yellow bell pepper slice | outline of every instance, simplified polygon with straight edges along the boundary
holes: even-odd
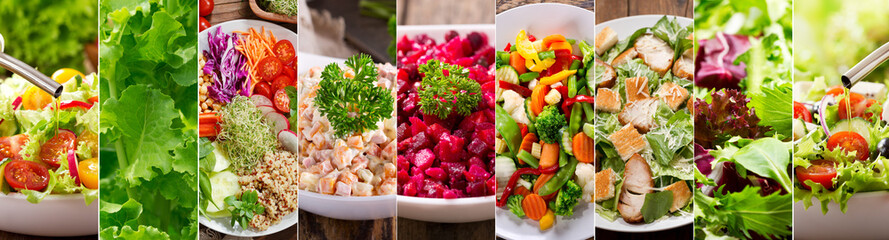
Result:
[[[559,34],[554,34],[544,38],[542,43],[543,47],[549,48],[551,44],[559,42],[566,42],[566,38],[563,36]]]
[[[548,209],[545,215],[540,219],[539,223],[539,227],[541,231],[546,230],[552,227],[554,224],[555,219],[553,211]]]
[[[577,70],[564,70],[557,73],[540,79],[540,84],[549,85],[554,84],[568,78],[570,76],[576,74]]]

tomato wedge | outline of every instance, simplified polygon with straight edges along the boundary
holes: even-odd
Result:
[[[19,153],[24,145],[28,142],[28,136],[23,134],[6,137],[0,138],[0,159],[10,158],[13,159],[20,159],[21,157]]]
[[[258,70],[258,76],[260,79],[260,81],[266,81],[270,82],[276,77],[282,73],[284,65],[282,63],[279,59],[271,56],[262,59],[259,63]]]
[[[841,96],[845,93],[842,85],[837,85],[828,88],[825,95],[830,95],[836,98],[837,97]]]
[[[285,113],[289,113],[290,111],[290,100],[286,93],[286,91],[282,88],[276,91],[274,98],[274,104],[276,109],[280,111]]]
[[[49,174],[47,168],[39,163],[23,160],[14,160],[8,163],[4,171],[4,176],[6,181],[11,187],[19,190],[23,189],[41,191],[48,186]]]
[[[63,156],[68,153],[68,150],[75,147],[76,137],[72,131],[60,129],[56,135],[48,141],[42,145],[39,155],[41,160],[45,163],[49,165],[54,169],[60,166],[61,162],[67,161],[67,159],[63,159]]]
[[[285,88],[283,87],[295,85],[293,84],[292,83],[292,79],[285,74],[282,74],[275,78],[272,82],[272,91],[276,91],[284,89]]]
[[[859,117],[863,117],[869,120],[873,115],[873,113],[865,113],[868,108],[873,105],[877,103],[877,101],[872,99],[866,99],[863,95],[856,93],[849,93],[848,96],[840,100],[838,106],[838,115],[839,119],[845,119]],[[847,104],[850,109],[847,109]]]
[[[293,59],[295,55],[295,51],[293,45],[289,40],[279,40],[273,47],[273,49],[278,58],[284,63],[290,63]]]
[[[794,101],[793,103],[794,107],[794,118],[803,120],[803,121],[811,123],[812,121],[812,115],[811,113],[806,106],[798,102]]]
[[[833,134],[828,140],[827,144],[827,148],[832,151],[837,147],[841,147],[844,152],[848,152],[855,151],[857,159],[861,161],[866,161],[869,156],[869,147],[867,141],[859,134],[855,132],[849,131],[841,131]]]
[[[826,160],[816,160],[811,162],[812,165],[807,168],[800,167],[796,167],[795,171],[797,178],[805,189],[812,190],[809,185],[805,184],[806,180],[810,180],[821,185],[826,188],[829,189],[833,188],[832,179],[837,176],[837,172],[835,168],[835,162]]]

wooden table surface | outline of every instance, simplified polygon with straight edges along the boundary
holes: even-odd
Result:
[[[368,239],[383,240],[396,239],[395,218],[391,218],[365,221],[351,221],[334,219],[325,217],[300,210],[299,213],[299,239],[304,240],[348,239]]]
[[[90,236],[74,237],[38,237],[34,236],[17,234],[8,232],[0,231],[0,239],[7,240],[93,240],[98,239],[97,235]]]
[[[297,25],[288,23],[278,22],[274,22],[257,17],[250,8],[249,4],[249,0],[215,0],[215,3],[213,11],[209,16],[205,17],[210,23],[212,25],[232,20],[243,19],[249,19],[260,20],[274,23],[291,30],[295,32],[297,31]]]
[[[452,1],[430,0],[397,0],[398,6],[397,13],[399,25],[434,25],[457,24],[494,24],[494,16],[495,2],[492,0],[466,0]]]
[[[688,225],[668,230],[655,232],[641,233],[631,233],[617,232],[600,229],[596,229],[596,238],[600,240],[623,239],[648,240],[693,240],[693,228],[692,223]]]
[[[613,19],[630,16],[652,14],[662,14],[689,17],[687,18],[693,18],[693,0],[597,0],[596,13],[597,22],[602,23]]]
[[[571,5],[586,9],[590,11],[595,11],[596,1],[590,0],[497,0],[497,12],[498,14],[506,10],[520,6],[529,4],[540,3],[559,3]],[[599,3],[603,0],[597,0]]]
[[[443,240],[449,240],[453,239],[457,240],[494,239],[495,233],[495,222],[493,219],[485,221],[466,223],[436,223],[420,221],[403,218],[398,218],[397,222],[398,226],[398,236],[403,239],[434,240],[442,239]]]
[[[345,24],[345,40],[356,49],[370,55],[378,62],[389,62],[390,58],[387,52],[387,49],[392,39],[388,32],[388,19],[384,20],[365,16],[360,14],[359,0],[324,0],[322,1],[311,1],[307,3],[310,8],[317,10],[325,10],[330,12],[331,17],[343,17]]]

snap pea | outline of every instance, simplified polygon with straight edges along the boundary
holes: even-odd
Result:
[[[575,39],[567,38],[566,37],[566,42],[570,43],[569,44],[569,45],[573,45],[577,42],[576,41]]]
[[[559,166],[560,168],[565,166],[568,162],[568,158],[569,158],[568,154],[564,151],[560,151],[559,162]]]
[[[538,191],[538,195],[545,196],[553,193],[560,189],[563,185],[569,181],[574,174],[576,167],[578,162],[576,158],[570,157],[567,163],[564,167],[561,167],[554,177],[544,184]]]
[[[568,77],[568,97],[571,98],[575,97],[577,93],[577,80],[576,75],[573,75]]]
[[[519,80],[522,82],[530,82],[530,81],[539,77],[539,73],[535,72],[529,72],[522,74],[519,76]]]
[[[521,133],[519,128],[517,124],[513,118],[500,106],[496,104],[495,111],[497,120],[495,125],[497,129],[505,141],[510,151],[508,156],[514,158],[520,146],[522,139]]]
[[[513,52],[517,51],[517,49],[516,45],[512,45],[510,48],[509,52]]]
[[[204,171],[200,171],[199,181],[199,185],[201,193],[201,197],[209,200],[209,202],[218,208],[218,205],[213,201],[212,196],[212,186],[210,182],[208,174]]]
[[[593,122],[595,117],[594,113],[595,115],[594,109],[592,104],[588,103],[581,103],[582,108],[583,106],[584,113],[586,117],[586,122]]]
[[[583,117],[583,109],[582,104],[576,103],[572,106],[571,114],[569,122],[569,126],[568,131],[569,129],[570,136],[574,136],[579,130],[581,126],[581,121]]]
[[[517,158],[521,159],[524,163],[534,168],[538,168],[539,166],[539,160],[536,158],[530,153],[523,149],[517,154]]]
[[[509,63],[510,57],[510,53],[508,52],[502,51],[498,51],[497,53],[500,60],[506,63]]]

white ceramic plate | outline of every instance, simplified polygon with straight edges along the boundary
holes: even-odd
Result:
[[[393,217],[396,215],[396,195],[361,197],[347,197],[321,194],[303,190],[299,190],[299,197],[300,209],[326,217],[345,220],[369,220]],[[316,66],[323,67],[331,63],[343,64],[345,59],[327,57],[308,53],[300,52],[298,64],[298,75],[302,76],[311,68]]]
[[[397,197],[398,207],[398,216],[422,221],[448,223],[456,223],[471,222],[487,220],[494,218],[495,196],[466,198],[456,199],[445,199],[425,198],[402,196]],[[443,43],[445,34],[452,30],[458,33],[461,37],[474,31],[483,33],[488,36],[489,44],[493,44],[495,33],[495,25],[491,24],[480,24],[478,25],[408,25],[398,26],[397,35],[397,39],[401,39],[404,35],[410,38],[420,34],[425,34],[436,41],[439,44]]]
[[[526,5],[505,11],[496,16],[497,27],[496,32],[495,49],[501,50],[505,48],[507,44],[515,42],[515,38],[519,31],[523,29],[529,34],[539,37],[543,37],[553,34],[560,34],[568,38],[579,40],[583,40],[592,45],[595,34],[594,30],[595,16],[594,12],[568,5],[548,3]],[[526,218],[520,219],[504,208],[495,208],[496,227],[496,235],[508,239],[586,239],[594,236],[594,204],[582,202],[574,210],[574,215],[567,218],[557,216],[554,227],[545,231],[540,231],[537,222]],[[555,16],[542,18],[538,16]]]
[[[601,217],[596,214],[596,227],[608,230],[622,232],[650,232],[670,229],[687,225],[693,223],[693,217],[690,213],[688,216],[672,217],[660,220],[650,224],[634,224],[626,223],[623,219],[619,218],[613,222],[607,220]],[[616,19],[602,23],[596,25],[596,32],[605,27],[611,27],[617,34],[620,41],[632,35],[637,29],[654,26],[664,15],[639,15]],[[693,20],[688,18],[680,17],[676,17],[678,22],[682,26],[693,25]],[[672,19],[675,16],[667,16]]]
[[[38,204],[33,204],[27,201],[25,195],[12,192],[9,196],[0,194],[0,231],[37,236],[56,237],[63,237],[93,235],[98,234],[98,204],[98,199],[86,206],[83,194],[50,195]]]
[[[223,33],[230,33],[233,31],[247,31],[252,27],[259,31],[263,26],[266,30],[270,30],[279,41],[285,39],[290,41],[296,49],[298,42],[298,36],[293,31],[272,23],[256,20],[234,20],[215,25],[203,31],[199,35],[199,53],[203,55],[203,51],[208,50],[208,45],[207,36],[211,31],[215,33],[215,29],[220,28]],[[270,235],[288,228],[294,225],[298,222],[298,213],[294,212],[287,215],[278,223],[271,226],[265,231],[255,231],[251,229],[246,230],[240,227],[235,228],[230,225],[230,217],[209,219],[201,215],[199,221],[201,224],[221,233],[228,235],[244,237],[253,237]]]
[[[845,214],[840,211],[839,204],[832,202],[828,204],[828,211],[826,215],[821,212],[821,203],[813,199],[813,205],[806,210],[802,202],[794,202],[794,222],[793,227],[795,239],[886,239],[889,235],[889,229],[887,225],[889,217],[889,192],[869,192],[855,194],[848,202],[848,207]]]

